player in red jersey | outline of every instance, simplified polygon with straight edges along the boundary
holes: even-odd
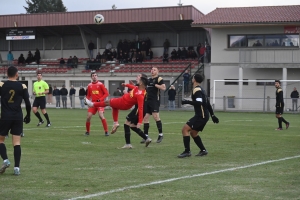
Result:
[[[137,128],[140,128],[141,125],[143,120],[143,111],[144,97],[146,93],[147,80],[147,76],[144,74],[138,74],[136,78],[137,84],[139,86],[134,86],[130,84],[123,84],[123,86],[128,87],[133,89],[130,92],[125,94],[121,97],[117,98],[113,98],[109,100],[98,102],[92,101],[94,102],[92,102],[87,99],[86,100],[86,104],[90,107],[99,107],[110,106],[112,109],[114,124],[113,128],[111,132],[112,134],[116,132],[119,125],[118,120],[118,116],[119,110],[127,110],[134,106],[136,103],[138,106],[138,110],[139,114],[138,119]]]
[[[97,102],[104,101],[109,94],[104,84],[99,81],[98,82],[98,77],[96,73],[92,71],[91,76],[92,82],[88,85],[86,93],[86,99],[88,99],[94,102]],[[104,116],[104,110],[105,106],[100,106],[102,107],[89,107],[88,110],[86,122],[86,131],[85,135],[87,135],[87,137],[90,133],[90,126],[92,115],[95,115],[98,111],[99,118],[100,118],[105,132],[105,136],[109,136],[107,122]]]

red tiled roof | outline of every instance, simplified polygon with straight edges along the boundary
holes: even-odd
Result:
[[[225,8],[218,8],[197,20],[192,23],[192,26],[203,25],[207,25],[209,24],[213,25],[222,24],[228,24],[251,23],[271,23],[294,22],[300,22],[300,5],[292,5],[288,6],[275,6],[253,7],[247,7]]]

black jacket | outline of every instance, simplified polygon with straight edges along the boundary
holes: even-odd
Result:
[[[83,97],[86,96],[86,92],[84,88],[81,88],[79,91],[79,98],[81,99],[85,98]]]
[[[169,89],[168,94],[168,100],[173,101],[175,100],[176,92],[176,90],[174,89]]]
[[[292,98],[299,98],[299,94],[297,90],[295,91],[293,91],[290,96]]]
[[[70,88],[69,95],[71,96],[76,94],[76,89],[72,88]]]

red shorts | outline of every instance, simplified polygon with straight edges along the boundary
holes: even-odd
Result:
[[[95,107],[97,108],[93,107],[89,107],[91,108],[88,108],[88,112],[93,114],[94,115],[98,112],[96,111],[100,112],[104,112],[104,108],[106,107]]]
[[[122,98],[113,98],[111,99],[110,100],[110,106],[113,108],[121,110],[129,110],[133,105],[126,104]]]

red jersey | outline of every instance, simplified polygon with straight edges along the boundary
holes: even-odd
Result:
[[[91,82],[88,86],[87,89],[87,93],[86,98],[94,102],[97,102],[97,100],[104,101],[108,95],[109,95],[107,90],[103,83],[102,83],[99,81],[95,82]]]
[[[143,117],[144,99],[144,97],[146,93],[146,90],[139,90],[139,88],[130,84],[126,84],[125,87],[132,88],[132,89],[130,92],[125,94],[121,97],[123,104],[127,105],[131,107],[135,105],[136,104],[138,104],[138,110],[139,116],[138,123],[142,123],[144,115]]]

